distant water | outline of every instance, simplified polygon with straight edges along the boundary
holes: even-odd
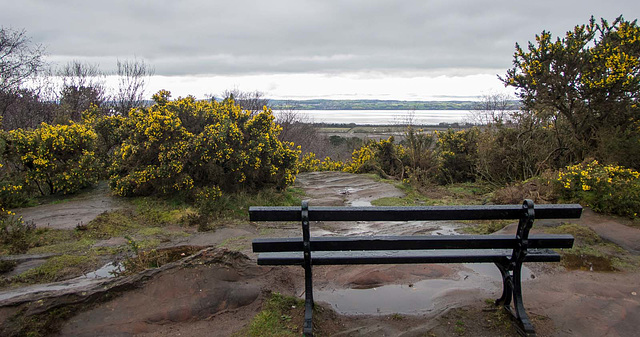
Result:
[[[312,123],[324,123],[347,124],[353,123],[361,125],[382,125],[405,124],[408,119],[412,119],[412,124],[417,125],[437,125],[441,123],[464,123],[470,119],[471,110],[299,110],[295,112],[305,121]],[[281,112],[278,110],[274,110],[276,119]]]

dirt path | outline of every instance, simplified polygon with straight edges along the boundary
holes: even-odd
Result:
[[[61,336],[228,336],[246,325],[259,311],[266,289],[292,295],[303,296],[303,269],[296,267],[265,268],[256,266],[249,245],[251,238],[258,236],[299,236],[299,228],[295,225],[280,227],[236,225],[175,244],[193,244],[193,239],[204,245],[215,246],[233,239],[237,247],[229,247],[247,254],[249,259],[237,253],[215,250],[185,265],[177,264],[131,283],[127,291],[113,300],[94,305],[69,320],[63,327]],[[336,336],[415,336],[460,334],[455,328],[460,321],[466,328],[465,336],[495,336],[495,325],[484,306],[484,300],[498,297],[501,287],[501,279],[496,267],[485,264],[447,264],[440,265],[332,266],[314,268],[314,284],[316,300],[342,314],[333,318],[331,323],[341,326]],[[621,272],[603,273],[584,271],[567,271],[560,267],[536,264],[525,270],[524,305],[533,317],[540,336],[633,336],[640,328],[640,273]],[[309,195],[311,205],[342,205],[363,206],[378,198],[404,195],[397,188],[361,175],[331,172],[313,172],[299,175],[297,184]],[[394,223],[313,223],[312,235],[405,235],[453,232],[463,224],[424,222]],[[602,236],[632,251],[639,247],[638,229],[626,226],[616,220],[586,211],[580,223],[591,227]],[[8,302],[22,300],[14,298],[0,302],[0,322],[7,314]],[[83,303],[84,289],[82,294],[75,293],[74,301]],[[514,332],[508,327],[500,333],[509,335]],[[88,204],[96,205],[97,199],[88,198]],[[552,226],[556,224],[540,222],[538,226]],[[71,203],[70,212],[80,213]],[[114,296],[123,290],[112,290]],[[505,232],[514,230],[510,225]]]
[[[109,189],[106,182],[102,182],[93,190],[79,196],[53,203],[26,208],[13,210],[17,215],[22,217],[25,222],[32,222],[38,227],[47,227],[57,229],[72,229],[81,224],[86,224],[97,217],[101,213],[114,210],[123,207],[123,202],[111,196]]]

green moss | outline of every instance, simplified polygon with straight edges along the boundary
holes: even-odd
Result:
[[[490,190],[487,185],[480,183],[460,183],[443,186],[432,186],[416,188],[410,184],[392,180],[387,180],[371,175],[367,175],[373,177],[377,181],[391,184],[405,193],[405,197],[388,197],[382,198],[372,201],[372,205],[377,206],[424,206],[482,204],[488,197]]]
[[[86,238],[79,238],[81,239],[67,241],[44,246],[36,247],[29,250],[28,253],[32,254],[53,253],[74,253],[85,252],[88,250],[96,243],[96,239]]]
[[[603,243],[602,239],[595,231],[588,227],[579,225],[577,224],[565,223],[561,225],[553,228],[549,228],[545,230],[547,233],[554,234],[569,234],[573,235],[576,241],[576,245],[595,245]]]
[[[247,211],[250,206],[299,206],[303,195],[303,190],[296,188],[290,187],[284,190],[268,189],[261,190],[257,192],[249,192],[225,193],[218,199],[214,205],[208,205],[209,209],[199,209],[200,213],[208,216],[213,219],[225,219],[248,220],[248,213]],[[211,226],[202,225],[201,229],[211,228]]]
[[[248,241],[246,236],[237,236],[239,237],[234,237],[223,240],[218,246],[218,247],[225,248],[232,250],[240,250],[244,248],[248,248],[249,246]]]
[[[99,261],[96,257],[90,254],[84,255],[63,255],[50,258],[41,266],[29,270],[15,277],[12,281],[22,283],[39,283],[59,281],[67,278],[70,276],[77,276],[92,270],[97,267]]]
[[[268,337],[300,336],[302,327],[295,323],[304,307],[304,301],[293,297],[287,296],[277,293],[272,293],[268,299],[263,304],[262,311],[256,315],[250,323],[247,329],[237,333],[233,336]],[[297,309],[295,315],[291,310]]]
[[[74,315],[78,308],[77,304],[63,307],[52,309],[40,314],[32,315],[27,315],[28,310],[25,308],[17,312],[14,316],[10,317],[0,329],[0,333],[4,336],[16,336],[39,337],[55,335],[60,329],[65,321]],[[42,305],[41,301],[37,301],[29,305]]]
[[[139,221],[151,226],[155,226],[180,223],[181,219],[190,207],[182,199],[163,199],[152,197],[138,197],[131,200],[136,207],[136,212],[140,218]]]
[[[137,229],[142,226],[136,221],[134,214],[128,210],[118,210],[110,212],[104,212],[87,224],[86,229],[79,234],[82,236],[98,239],[109,239],[107,238],[122,236]]]
[[[630,254],[621,247],[613,243],[605,241],[594,231],[588,227],[570,223],[551,228],[546,228],[545,232],[553,234],[570,234],[574,236],[575,240],[574,247],[570,249],[565,249],[560,251],[562,255],[562,263],[566,268],[596,271],[612,271],[636,269],[640,266],[640,257]]]
[[[455,195],[464,196],[483,196],[487,195],[492,192],[490,186],[486,184],[481,182],[476,182],[472,183],[466,182],[468,183],[457,183],[444,186],[448,191]]]

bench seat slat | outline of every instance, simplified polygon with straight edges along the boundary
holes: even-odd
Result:
[[[429,206],[407,207],[331,207],[323,206],[309,207],[309,221],[407,221],[430,220],[478,220],[501,219],[519,219],[523,213],[522,205],[471,205],[469,206]],[[301,208],[293,206],[252,206],[249,210],[250,221],[301,221]],[[578,204],[555,204],[553,205],[535,205],[535,219],[562,219],[579,218],[583,208]]]
[[[439,236],[379,236],[357,237],[311,237],[311,251],[332,251],[337,250],[341,251],[356,250],[404,250],[427,249],[476,249],[507,248],[512,249],[516,247],[517,241],[513,235],[443,235]],[[258,253],[269,252],[303,251],[303,241],[301,237],[295,238],[259,238],[253,240],[253,251]],[[564,234],[534,234],[529,236],[529,248],[569,248],[573,246],[574,239],[572,235]]]
[[[345,251],[323,252],[312,252],[312,265],[342,265],[365,264],[402,264],[425,263],[480,263],[505,262],[511,257],[512,251],[508,249],[484,249],[482,250],[441,250],[437,251],[429,250],[394,251]],[[304,261],[302,252],[281,252],[277,253],[260,253],[256,262],[260,265],[302,265]],[[524,261],[529,262],[560,262],[560,256],[557,252],[547,249],[530,249]]]

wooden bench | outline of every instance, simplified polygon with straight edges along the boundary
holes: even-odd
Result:
[[[553,235],[545,234],[528,235],[535,219],[562,219],[579,218],[582,210],[581,205],[573,204],[539,205],[534,208],[532,200],[525,200],[522,205],[460,206],[404,207],[309,207],[306,201],[299,207],[250,207],[250,221],[302,221],[302,237],[288,238],[261,238],[253,240],[253,252],[260,253],[256,262],[260,265],[301,265],[305,271],[305,312],[303,332],[305,336],[312,336],[312,312],[313,306],[312,265],[392,264],[437,263],[494,263],[502,273],[503,289],[501,297],[495,301],[495,305],[503,305],[515,320],[519,334],[527,336],[535,336],[535,331],[525,311],[522,299],[521,280],[523,262],[560,262],[560,255],[550,248],[572,248],[574,240],[573,236],[564,234]],[[414,221],[437,220],[487,220],[492,219],[520,219],[516,235],[459,235],[310,237],[309,221]]]

